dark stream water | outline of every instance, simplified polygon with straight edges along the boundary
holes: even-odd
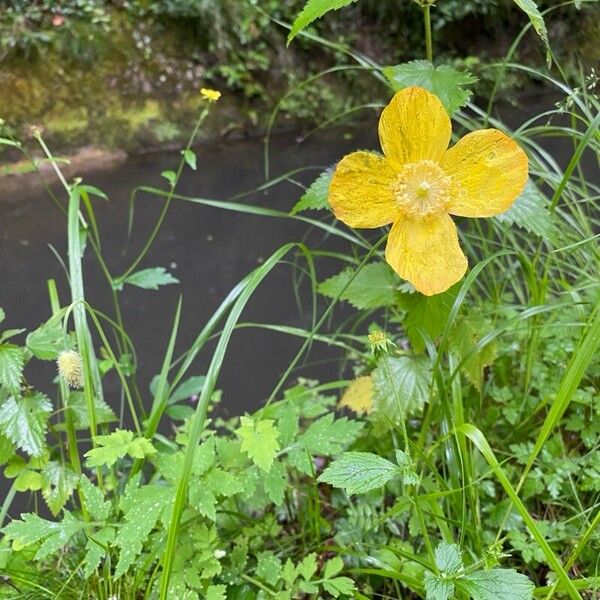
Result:
[[[347,244],[314,232],[304,223],[244,214],[177,201],[173,203],[153,247],[140,267],[165,266],[181,283],[164,287],[157,292],[127,286],[122,298],[125,325],[138,351],[140,390],[149,406],[148,382],[159,370],[167,346],[179,294],[184,297],[177,351],[185,351],[232,287],[267,257],[287,242],[306,239],[311,248],[345,249]],[[22,327],[33,329],[50,316],[45,282],[51,277],[57,281],[63,306],[70,302],[65,272],[49,246],[54,247],[66,261],[66,219],[43,190],[25,191],[0,200],[0,305],[7,313],[3,328]],[[102,189],[111,201],[94,200],[103,242],[103,253],[112,272],[117,276],[127,268],[156,221],[163,201],[151,195],[140,195],[137,200],[132,246],[124,257],[130,189],[142,183],[166,188],[160,172],[175,168],[181,155],[177,152],[132,157],[116,169],[84,175],[85,181]],[[223,391],[222,413],[237,414],[257,408],[271,391],[302,343],[302,339],[260,329],[245,329],[234,332],[218,385]],[[210,144],[197,148],[198,171],[187,169],[177,191],[181,194],[223,200],[263,184],[263,147],[260,139]],[[327,167],[353,148],[376,147],[374,126],[345,140],[340,131],[320,134],[299,145],[293,134],[279,135],[272,140],[270,169],[273,177],[304,166]],[[294,291],[292,266],[277,266],[250,300],[241,320],[310,328],[310,286],[304,282],[299,307]],[[86,297],[93,306],[112,314],[111,293],[89,247],[84,262]],[[316,343],[302,368],[293,373],[319,379],[336,376],[339,351]],[[266,192],[255,193],[239,201],[288,212],[303,192],[293,183],[284,183]],[[31,382],[47,392],[55,370],[54,364],[33,361],[26,373]],[[201,354],[190,374],[204,374],[214,345]],[[307,185],[321,172],[317,169],[293,177]],[[117,391],[116,380],[108,378],[107,399]]]

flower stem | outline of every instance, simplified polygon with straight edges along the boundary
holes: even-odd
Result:
[[[422,6],[424,21],[425,34],[426,52],[426,57],[429,62],[433,62],[432,30],[431,25],[431,20],[430,11],[431,5],[426,1]]]

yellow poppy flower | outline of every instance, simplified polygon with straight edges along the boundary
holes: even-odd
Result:
[[[217,90],[205,88],[202,88],[200,91],[202,97],[207,100],[211,102],[214,102],[218,101],[221,96],[221,92]]]
[[[329,202],[337,218],[353,228],[374,228],[392,224],[385,252],[386,260],[397,273],[425,295],[433,295],[445,291],[465,275],[468,260],[460,248],[456,227],[450,215],[469,217],[489,217],[503,213],[511,206],[525,186],[528,175],[528,159],[520,147],[501,131],[494,129],[479,130],[468,134],[448,149],[451,136],[451,121],[439,98],[422,88],[412,87],[398,92],[382,112],[379,123],[379,137],[384,156],[364,151],[349,154],[340,161],[334,173],[329,192]]]

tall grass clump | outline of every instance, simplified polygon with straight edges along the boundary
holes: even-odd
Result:
[[[599,280],[600,114],[594,72],[570,82],[553,56],[545,24],[553,10],[542,14],[532,1],[514,0],[528,20],[503,61],[492,67],[499,83],[487,102],[473,102],[473,75],[435,62],[430,0],[415,0],[423,16],[425,59],[385,67],[361,53],[316,36],[307,26],[352,1],[310,0],[293,24],[272,23],[290,28],[289,44],[299,35],[318,46],[345,53],[357,63],[315,75],[288,93],[299,94],[321,76],[334,76],[351,67],[373,81],[374,97],[338,118],[382,106],[379,129],[382,148],[352,153],[321,173],[286,212],[245,202],[246,193],[226,200],[181,194],[178,185],[185,169],[202,169],[195,142],[208,113],[218,109],[219,92],[202,90],[203,106],[176,170],[163,172],[164,186],[141,185],[131,193],[130,233],[142,192],[161,203],[160,215],[126,270],[117,275],[106,262],[94,204],[108,200],[102,191],[79,180],[68,182],[40,134],[35,137],[63,187],[51,197],[64,214],[68,244],[65,282],[48,281],[48,320],[31,333],[9,328],[0,335],[0,455],[10,487],[2,506],[1,598],[195,599],[396,598],[511,600],[596,597],[600,588],[600,408],[598,404],[600,324]],[[182,322],[183,297],[172,309],[172,326],[160,370],[148,391],[139,388],[136,372],[143,350],[135,347],[127,331],[122,299],[131,285],[150,290],[177,282],[165,268],[146,266],[149,252],[174,201],[274,219],[294,219],[325,238],[339,238],[335,251],[294,239],[277,249],[232,289],[206,324]],[[211,411],[218,398],[219,375],[236,330],[252,325],[299,339],[297,353],[258,412],[225,420]],[[292,264],[293,285],[308,287],[312,303],[310,328],[243,322],[244,307],[277,266]],[[502,78],[523,72],[558,98],[556,104],[509,129],[495,109]],[[332,381],[292,380],[294,370],[320,343],[337,346],[345,355]],[[86,293],[83,255],[93,254],[114,300],[110,315],[97,309]],[[59,374],[54,395],[34,389],[25,378],[29,361],[57,361]],[[521,39],[538,34],[547,62],[534,68],[515,60]],[[265,182],[257,190],[273,194],[298,172],[269,177],[269,128],[265,140]],[[178,356],[175,351],[181,327],[198,329],[194,342]],[[215,344],[206,372],[196,373],[196,357],[213,340]],[[565,164],[548,150],[547,139],[557,139],[570,156]],[[13,501],[24,492],[34,499],[30,511],[18,515]],[[117,374],[121,397],[107,394],[106,374]],[[323,261],[339,263],[339,273],[323,278]],[[343,321],[336,310],[343,302],[352,306]],[[0,143],[22,149],[16,138],[1,138]]]

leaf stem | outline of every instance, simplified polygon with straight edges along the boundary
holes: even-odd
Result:
[[[431,18],[430,11],[431,5],[426,1],[422,6],[424,21],[425,36],[426,52],[426,57],[429,62],[433,62],[433,52],[432,37]]]

